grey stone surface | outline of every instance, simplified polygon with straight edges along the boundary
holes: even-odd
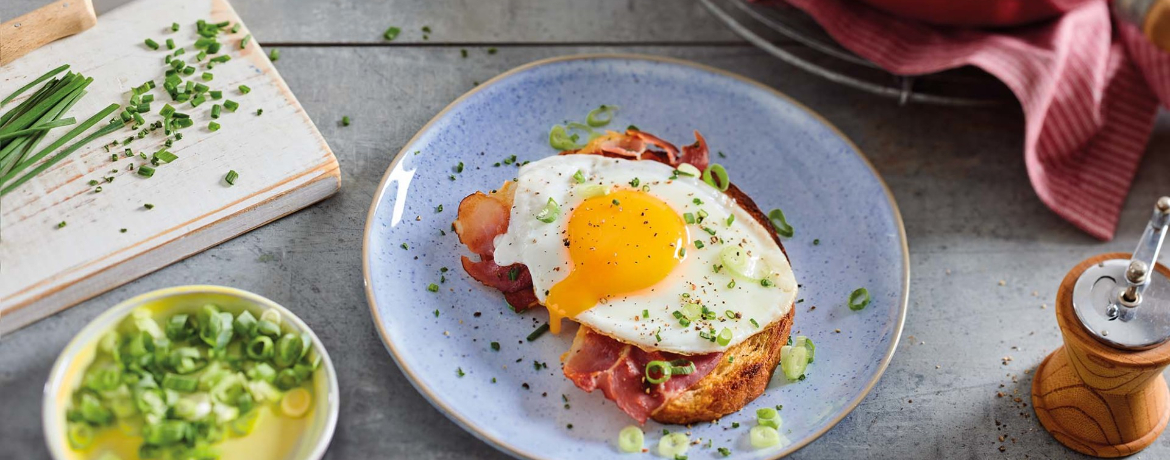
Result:
[[[1022,116],[1018,108],[964,109],[921,106],[897,107],[893,102],[828,83],[783,64],[748,46],[626,46],[539,46],[504,47],[495,55],[478,52],[463,60],[458,47],[284,47],[279,70],[336,153],[343,169],[343,191],[329,200],[223,244],[0,339],[0,459],[34,459],[47,457],[40,429],[41,390],[56,354],[83,325],[113,303],[156,288],[191,283],[225,284],[257,292],[292,309],[314,328],[334,357],[343,393],[340,423],[327,459],[411,458],[427,460],[505,457],[448,421],[415,392],[387,354],[370,319],[361,280],[361,236],[368,207],[378,182],[397,150],[438,111],[477,82],[534,59],[577,53],[633,52],[686,58],[745,75],[780,89],[821,114],[855,141],[875,164],[899,202],[909,237],[912,279],[909,310],[904,335],[889,370],[859,407],[826,435],[797,453],[794,458],[1080,458],[1054,441],[1036,422],[1028,399],[1032,369],[1061,342],[1052,309],[1056,287],[1066,271],[1082,259],[1101,252],[1131,250],[1156,196],[1170,193],[1170,118],[1161,118],[1125,210],[1116,241],[1101,244],[1050,213],[1031,190],[1024,167]],[[286,17],[299,3],[258,1],[236,6],[257,31],[267,17]],[[307,41],[344,39],[330,9],[309,9],[322,16],[299,31]],[[546,40],[557,32],[478,30],[475,42]],[[460,10],[430,11],[420,2],[402,9],[455,23],[475,21]],[[1170,458],[1170,438],[1163,438],[1136,458]],[[390,14],[386,6],[353,2],[345,8]],[[631,35],[619,38],[635,42],[680,39]],[[602,30],[576,40],[610,41]],[[12,3],[0,4],[0,16],[11,15]],[[352,126],[339,126],[343,114],[352,117]],[[696,13],[690,20],[703,24],[710,19]],[[15,0],[19,12],[31,0]]]

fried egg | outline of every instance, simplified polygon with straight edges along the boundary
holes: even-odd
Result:
[[[661,163],[580,154],[552,156],[520,167],[508,229],[496,238],[494,258],[498,265],[524,264],[529,270],[537,299],[550,311],[550,331],[559,333],[563,317],[574,320],[618,340],[646,349],[688,354],[718,352],[742,342],[786,315],[797,293],[797,284],[788,259],[763,226],[726,194],[698,178]]]

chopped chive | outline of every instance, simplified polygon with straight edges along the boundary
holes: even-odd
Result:
[[[684,221],[688,224],[694,224],[695,222],[695,218],[693,213],[684,213],[683,218],[684,216]]]
[[[155,169],[147,165],[143,165],[138,168],[137,173],[140,176],[146,177],[148,178],[153,176],[155,172]]]
[[[399,27],[389,27],[383,34],[384,39],[388,41],[392,41],[400,34],[401,30]]]
[[[175,44],[173,39],[169,38],[167,39],[166,40],[166,45],[168,50],[172,50],[175,49]]]
[[[726,224],[729,228],[731,226],[735,219],[735,215],[734,214],[730,214],[726,220]]]
[[[263,109],[261,108],[262,109],[257,109],[257,111],[255,113],[256,116],[261,116],[263,113]]]
[[[227,99],[223,104],[224,108],[231,112],[235,112],[238,108],[239,104],[233,100]]]
[[[67,225],[66,221],[61,221],[61,222],[57,224],[57,228],[63,228]]]
[[[549,330],[550,326],[547,322],[536,329],[531,333],[527,336],[526,341],[531,342],[537,339]]]
[[[208,123],[208,129],[213,132],[214,132],[219,130],[221,126],[219,123],[213,121]]]
[[[491,349],[495,351],[499,351],[500,349],[500,344],[497,342],[491,342],[490,345]]]
[[[150,203],[143,204],[145,209],[150,210],[154,208],[154,205]]]
[[[211,97],[214,100],[218,100],[222,99],[222,91],[214,90],[208,93]]]
[[[275,62],[279,60],[280,54],[280,53],[279,49],[272,49],[269,54],[269,58],[271,62]]]
[[[463,58],[467,58],[468,56],[468,51],[465,49],[461,49],[460,51],[462,59]]]
[[[497,53],[497,48],[491,47],[486,50],[488,55],[493,55]]]
[[[185,75],[193,75],[195,71],[195,67],[193,66],[188,66],[183,69],[182,72]]]
[[[705,246],[702,240],[695,240],[694,242],[696,249],[701,249]]]
[[[456,167],[455,170],[457,173],[462,173],[464,169],[464,164],[463,162],[459,162]]]
[[[343,116],[341,122],[342,125],[345,126],[349,126],[351,122],[349,116]]]
[[[180,30],[180,25],[176,22],[177,23],[172,23],[171,27],[171,31],[176,32]]]
[[[152,39],[148,38],[144,40],[144,42],[147,46],[153,50],[158,50],[160,46],[157,42]]]
[[[820,244],[820,240],[818,239],[814,239],[813,241],[813,245],[818,245]]]
[[[251,88],[245,85],[241,85],[237,88],[241,94],[248,94],[251,90]]]
[[[456,372],[457,376],[461,378],[466,375],[464,371],[459,367]]]
[[[237,172],[233,170],[229,170],[224,179],[224,181],[230,185],[234,185],[235,181],[237,180],[239,176]]]
[[[437,308],[433,313],[436,318],[440,316],[440,312]]]
[[[222,106],[218,104],[214,104],[212,107],[211,113],[211,117],[214,119],[218,119],[221,113],[222,107]]]
[[[157,152],[152,155],[153,158],[164,163],[170,163],[179,158],[174,154],[164,149]]]
[[[239,47],[241,49],[245,49],[247,45],[250,41],[252,37],[251,34],[247,34],[243,39],[241,39]]]
[[[241,24],[237,22],[237,23],[234,24],[230,30],[231,33],[236,33],[240,30],[241,26]]]
[[[201,61],[207,57],[207,53],[205,50],[201,50],[196,56],[196,61]]]
[[[408,245],[405,243],[401,243],[400,246],[402,249],[407,250],[409,249]]]
[[[213,73],[207,72],[203,72],[205,73],[202,73],[201,77],[203,81],[212,81],[214,77]]]
[[[441,213],[443,210],[443,205],[441,204],[436,207],[436,213]]]
[[[427,290],[433,293],[438,292],[439,288],[438,284],[432,283],[427,286]]]
[[[758,322],[753,318],[752,318],[748,321],[754,326],[752,327],[758,328],[760,327]]]

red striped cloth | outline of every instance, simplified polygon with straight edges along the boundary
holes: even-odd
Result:
[[[1019,99],[1026,117],[1025,154],[1029,178],[1040,199],[1059,215],[1095,237],[1106,240],[1113,238],[1121,209],[1151,133],[1159,102],[1170,103],[1170,55],[1155,48],[1130,24],[1113,25],[1107,1],[1089,2],[1057,19],[1032,26],[992,31],[937,27],[895,17],[862,4],[843,0],[786,0],[814,17],[840,44],[893,73],[907,75],[930,73],[974,64],[1003,81]]]

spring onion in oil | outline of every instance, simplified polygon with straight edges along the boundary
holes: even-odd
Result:
[[[268,406],[276,416],[292,418],[304,417],[313,408],[312,378],[322,359],[311,351],[308,335],[280,328],[279,312],[265,310],[259,322],[248,310],[235,315],[210,304],[164,318],[147,309],[136,310],[100,339],[93,360],[82,376],[81,384],[70,399],[65,414],[68,421],[66,435],[73,449],[84,449],[106,430],[130,429],[141,437],[131,438],[141,443],[137,452],[144,458],[219,458],[212,453],[227,431],[236,438],[251,433],[262,410]],[[276,345],[266,331],[281,337]],[[275,332],[257,326],[267,323]]]

